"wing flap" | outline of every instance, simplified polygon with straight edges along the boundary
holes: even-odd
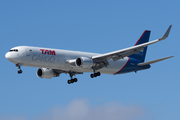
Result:
[[[123,59],[125,57],[135,53],[137,53],[145,48],[143,47],[133,50],[128,51],[120,54],[113,57],[112,56],[113,61],[118,61],[116,60]]]

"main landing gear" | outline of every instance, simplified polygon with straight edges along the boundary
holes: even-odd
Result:
[[[96,73],[92,74],[89,76],[92,78],[102,75],[100,74],[102,73],[98,72]]]
[[[67,81],[69,85],[70,84],[78,81],[78,80],[79,79],[75,78]]]
[[[69,72],[69,74],[71,78],[71,80],[68,80],[67,83],[70,84],[78,81],[78,79],[77,78],[73,78],[74,75],[76,75],[71,72]]]
[[[24,71],[21,70],[21,66],[18,62],[18,64],[16,64],[16,66],[19,70],[18,69],[18,74],[20,74]]]

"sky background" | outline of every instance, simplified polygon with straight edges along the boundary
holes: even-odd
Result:
[[[1,62],[0,83],[0,120],[92,120],[175,120],[180,120],[180,91],[179,62],[180,58],[179,53],[179,49],[180,7],[179,9],[180,1],[174,0],[128,0],[124,1],[120,0],[68,0],[64,1],[60,0],[0,0],[0,46],[1,50],[0,55]],[[147,61],[169,56],[175,56],[175,57],[152,65],[150,69],[133,73],[118,75],[106,75],[104,74],[91,80],[89,72],[82,75],[76,75],[79,81],[76,83],[68,85],[67,82],[69,75],[61,74],[60,77],[49,79],[41,79],[36,76],[36,72],[38,68],[26,67],[22,67],[23,74],[18,75],[16,66],[6,59],[5,55],[12,47],[24,45],[73,50],[100,53],[105,53],[133,46],[145,30],[152,30],[150,40],[160,38],[171,24],[173,25],[169,37],[164,41],[149,46],[146,57]]]

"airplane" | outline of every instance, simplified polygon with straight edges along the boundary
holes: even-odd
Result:
[[[20,74],[22,73],[21,66],[38,67],[37,73],[37,77],[50,79],[54,77],[58,77],[61,73],[69,74],[71,79],[66,82],[70,84],[78,81],[78,79],[73,77],[77,74],[83,74],[84,72],[93,73],[89,75],[92,78],[99,76],[102,74],[109,74],[113,75],[134,72],[141,70],[149,69],[151,64],[167,59],[174,57],[172,56],[167,57],[146,62],[145,61],[144,63],[147,50],[147,46],[158,42],[163,40],[167,38],[170,32],[172,25],[170,25],[164,35],[160,38],[149,42],[149,39],[151,31],[147,30],[145,30],[141,37],[139,39],[134,46],[119,50],[103,54],[85,52],[75,51],[56,49],[38,47],[26,46],[18,46],[11,49],[10,50],[10,51],[5,54],[5,56],[10,62],[15,63],[16,67],[19,69],[18,72]]]

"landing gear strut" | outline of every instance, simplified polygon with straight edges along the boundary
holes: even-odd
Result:
[[[96,73],[92,74],[89,76],[92,78],[102,75],[100,74],[102,73],[98,72]]]
[[[16,66],[19,70],[18,69],[18,74],[20,74],[24,71],[21,70],[21,66],[18,62],[18,64],[16,64]]]
[[[69,72],[69,74],[71,78],[71,79],[66,82],[69,84],[79,81],[78,80],[77,78],[73,78],[74,75],[76,75],[71,72]]]

